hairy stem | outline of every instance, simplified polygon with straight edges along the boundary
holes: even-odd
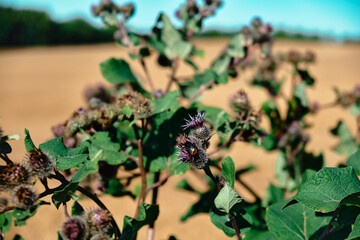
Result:
[[[148,240],[152,240],[154,239],[155,231],[155,222],[152,222],[149,226],[147,234],[147,238]],[[155,205],[157,202],[158,191],[159,187],[158,186],[154,188],[153,187],[153,191],[151,204]],[[154,175],[154,183],[157,183],[159,181],[160,177],[160,172],[156,172]]]
[[[139,134],[138,129],[139,128],[135,125],[133,125],[135,135],[137,139],[138,153],[138,163],[140,171],[141,177],[141,190],[139,198],[137,204],[134,218],[138,220],[140,208],[141,204],[145,201],[146,193],[147,182],[146,179],[146,171],[144,166],[143,157],[142,139]],[[144,125],[143,122],[142,120],[142,125]]]
[[[222,184],[214,177],[208,165],[204,168],[205,174],[209,176],[216,185],[219,191],[223,188]],[[238,240],[242,240],[239,229],[236,223],[236,221],[234,217],[230,212],[228,215],[231,221],[232,226],[234,229]]]
[[[202,85],[199,89],[193,96],[189,101],[186,106],[187,108],[193,104],[200,95],[204,93],[203,92],[215,83],[214,79],[211,80],[205,84]]]
[[[165,96],[170,90],[171,86],[174,80],[175,82],[176,80],[175,75],[178,68],[179,60],[180,59],[176,58],[172,61],[172,69],[170,78],[167,86],[165,92]]]

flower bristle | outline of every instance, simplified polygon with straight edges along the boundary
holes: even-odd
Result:
[[[30,183],[31,179],[31,177],[27,169],[21,164],[15,163],[17,164],[10,164],[1,169],[0,176],[0,191],[12,189],[15,186],[17,186],[21,184]]]
[[[203,126],[205,117],[205,113],[198,112],[196,116],[194,117],[193,117],[190,115],[189,114],[190,120],[186,119],[185,118],[186,124],[182,126],[184,130],[188,128],[193,129],[195,129],[199,127]]]

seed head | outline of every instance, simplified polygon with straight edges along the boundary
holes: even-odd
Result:
[[[121,107],[126,107],[126,106],[130,107],[136,119],[142,119],[147,118],[151,116],[153,112],[153,107],[152,107],[150,99],[147,98],[137,92],[130,92],[120,96],[117,101],[117,104]]]
[[[89,234],[89,228],[85,219],[79,216],[73,216],[65,219],[60,228],[60,233],[61,237],[65,240],[85,240]]]
[[[86,214],[86,219],[90,228],[91,234],[95,235],[97,233],[105,233],[109,232],[110,229],[111,215],[108,211],[98,208],[90,210]]]
[[[35,189],[32,185],[28,185],[22,184],[21,185],[14,187],[11,192],[11,199],[15,207],[25,209],[33,207],[37,201],[39,197]]]
[[[189,137],[185,135],[180,135],[177,139],[177,143],[176,147],[180,150],[179,155],[179,161],[184,163],[188,163],[191,167],[199,169],[201,169],[208,165],[209,161],[209,159],[201,141],[201,140],[191,136]]]
[[[33,174],[39,178],[43,178],[49,176],[53,169],[55,165],[55,161],[54,160],[49,154],[44,154],[40,149],[34,150],[33,148],[26,157],[24,161],[24,164],[27,169]]]
[[[0,191],[7,190],[24,183],[29,183],[31,179],[28,171],[23,165],[19,164],[9,164],[1,169],[0,172]]]

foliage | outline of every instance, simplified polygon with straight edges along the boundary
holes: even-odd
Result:
[[[13,225],[25,225],[27,219],[35,215],[38,208],[47,203],[40,200],[50,195],[55,208],[64,207],[66,217],[58,232],[59,239],[95,239],[101,235],[107,239],[135,239],[139,230],[147,225],[152,233],[161,208],[157,203],[157,193],[171,176],[184,175],[177,187],[197,196],[197,200],[179,220],[184,221],[201,213],[208,213],[212,223],[227,236],[248,239],[349,239],[359,237],[360,183],[357,175],[360,171],[359,129],[355,137],[344,122],[340,121],[330,133],[339,138],[339,143],[334,149],[336,153],[349,156],[345,166],[337,168],[326,168],[323,153],[315,154],[306,148],[311,136],[303,130],[310,127],[306,118],[326,108],[310,101],[306,93],[308,88],[313,86],[316,80],[308,67],[316,59],[312,52],[301,53],[294,51],[276,54],[272,53],[273,38],[271,26],[256,18],[232,37],[224,50],[206,69],[200,69],[193,60],[204,53],[190,42],[193,36],[201,32],[203,21],[214,14],[222,3],[218,0],[208,0],[201,6],[190,0],[181,6],[176,15],[184,24],[177,30],[165,14],[160,14],[150,35],[141,36],[126,29],[125,23],[134,14],[134,5],[127,4],[119,6],[111,1],[101,1],[99,5],[92,7],[93,14],[102,18],[107,27],[116,27],[115,41],[128,48],[131,59],[140,63],[145,73],[146,85],[132,70],[131,64],[123,59],[110,58],[99,65],[105,79],[113,85],[107,87],[100,85],[86,89],[87,107],[78,109],[67,119],[53,128],[54,138],[38,145],[34,143],[27,128],[24,142],[27,154],[23,164],[14,163],[8,156],[12,149],[9,143],[15,136],[4,136],[0,128],[0,156],[6,164],[0,167],[0,191],[10,191],[13,206],[1,202],[0,229],[3,236]],[[277,182],[271,183],[263,198],[242,181],[242,175],[254,169],[252,165],[243,169],[237,168],[241,159],[233,159],[223,154],[239,140],[278,154],[275,170]],[[249,84],[263,89],[269,96],[260,109],[254,109],[247,93],[240,89],[230,97],[231,114],[220,108],[204,105],[200,98],[206,90],[228,83],[228,79],[248,70],[253,73]],[[104,193],[118,198],[128,196],[136,201],[135,215],[124,217],[122,231],[118,226],[114,218],[100,198]],[[351,92],[336,91],[336,101],[328,105],[349,108],[360,127],[360,91],[358,86]],[[159,65],[172,70],[167,84],[162,88],[155,88],[147,68],[149,55],[156,55]],[[187,181],[184,173],[204,171],[200,176],[207,187],[204,191],[199,191]],[[177,74],[179,63],[188,64],[195,70],[190,78],[181,79]],[[278,69],[285,65],[291,66],[291,79],[279,79]],[[245,200],[235,189],[240,184],[255,197],[254,201]],[[80,205],[83,197],[91,199],[98,208],[87,211]],[[43,185],[44,191],[39,194],[33,192],[35,177]],[[261,120],[264,114],[271,126],[266,130],[261,127]],[[139,185],[134,190],[129,187],[133,180],[138,180]],[[286,91],[283,82],[290,80],[290,91]],[[279,106],[280,100],[286,102],[284,112]],[[147,196],[151,191],[153,195],[151,203],[147,203]],[[54,188],[48,187],[48,181],[57,182]],[[71,215],[67,211],[67,205],[72,201]],[[218,142],[211,137],[218,135]],[[210,143],[215,147],[209,151]],[[220,157],[214,158],[216,152]]]

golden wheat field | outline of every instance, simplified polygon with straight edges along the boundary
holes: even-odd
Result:
[[[24,128],[28,128],[35,143],[39,144],[51,138],[51,126],[63,121],[77,108],[85,104],[82,94],[87,85],[105,81],[100,74],[99,63],[111,57],[124,58],[130,62],[126,49],[114,44],[42,47],[0,49],[0,125],[7,134],[20,133],[20,141],[12,141],[13,151],[9,156],[16,161],[21,161],[25,153],[24,142]],[[294,48],[300,51],[311,50],[317,54],[317,63],[310,67],[310,72],[316,79],[316,85],[308,92],[309,100],[327,104],[335,99],[332,89],[335,85],[342,90],[350,90],[360,82],[360,45],[332,43],[289,41],[276,41],[274,51],[286,51]],[[207,214],[199,214],[190,218],[185,222],[180,222],[180,218],[197,199],[194,194],[177,190],[174,185],[184,176],[174,176],[159,190],[160,214],[155,226],[156,230],[155,239],[167,240],[172,234],[178,239],[225,239],[222,231],[213,226]],[[338,140],[330,135],[329,130],[340,119],[344,120],[351,130],[355,132],[355,121],[349,111],[337,108],[325,110],[314,116],[308,117],[308,121],[315,126],[308,130],[312,137],[308,148],[316,153],[323,152],[328,166],[334,166],[338,163],[345,160],[344,156],[338,155],[330,150]],[[276,153],[269,153],[245,143],[236,143],[228,153],[234,159],[237,169],[244,167],[251,163],[257,166],[256,170],[244,175],[243,181],[255,189],[258,194],[263,196],[270,181],[275,182],[274,173]],[[24,227],[13,227],[5,239],[11,239],[17,232],[27,240],[34,239],[57,239],[56,231],[64,217],[62,209],[58,210],[52,205],[41,207],[35,216],[28,221],[28,225]],[[217,86],[206,93],[203,98],[204,104],[212,106],[223,107],[230,113],[229,96],[241,88],[247,90],[252,105],[258,109],[267,97],[265,91],[258,88],[250,87],[244,74],[239,74],[238,78],[223,86]],[[213,39],[197,39],[194,44],[205,51],[205,58],[198,58],[194,61],[204,70],[228,42],[226,38]],[[108,207],[121,227],[124,215],[133,216],[136,204],[130,197],[116,198],[105,196],[101,198]],[[171,70],[155,65],[155,58],[151,58],[147,61],[150,73],[157,88],[165,88]],[[184,76],[192,74],[192,69],[181,63],[177,76]],[[199,179],[189,173],[185,175],[190,182],[204,191],[204,186],[198,183]],[[142,78],[143,72],[138,62],[133,62],[130,67]],[[250,194],[240,186],[236,186],[237,191],[246,199],[252,200]],[[139,239],[146,239],[147,227],[140,229]],[[91,201],[83,200],[84,207],[92,207]],[[263,124],[266,128],[269,124],[264,117]],[[288,74],[284,69],[284,75]]]

